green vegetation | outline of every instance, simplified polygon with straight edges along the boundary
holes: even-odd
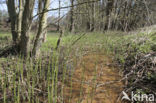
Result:
[[[56,44],[59,36],[56,32],[56,34],[48,33],[47,41],[42,45],[41,52],[42,50],[41,56],[37,59],[29,58],[28,56],[27,60],[20,58],[20,56],[13,56],[11,55],[0,59],[0,101],[7,103],[8,101],[12,101],[16,103],[21,103],[21,101],[28,101],[29,103],[45,101],[46,99],[50,103],[55,103],[60,95],[61,98],[63,92],[62,88],[58,85],[59,82],[64,83],[66,79],[70,78],[74,68],[74,61],[70,61],[73,63],[69,65],[68,61],[72,60],[75,55],[78,59],[84,54],[90,52],[104,53],[110,55],[110,57],[114,57],[114,62],[118,62],[121,66],[120,70],[124,71],[123,77],[130,73],[130,69],[133,68],[135,72],[128,77],[129,85],[134,85],[135,78],[138,78],[137,74],[135,74],[139,72],[140,65],[138,64],[146,55],[151,54],[148,60],[154,57],[152,53],[155,53],[156,37],[155,33],[145,34],[144,33],[134,34],[136,35],[113,31],[115,32],[108,31],[104,33],[88,33],[79,40],[74,44],[73,43],[84,33],[75,35],[70,34],[63,36],[59,50],[55,51]],[[150,64],[152,61],[145,61],[145,64],[140,66],[147,66],[150,70],[145,70],[144,76],[146,76],[146,79],[138,83],[143,83],[148,81],[151,86],[156,82],[156,78],[154,73],[152,71],[151,65],[154,67],[155,64]],[[10,34],[6,33],[2,35],[2,32],[0,36],[1,42],[0,47],[1,51],[11,39]],[[145,92],[151,93],[151,87],[146,90],[138,86],[133,88],[133,90],[142,90]],[[136,67],[133,66],[136,65]],[[83,78],[83,72],[82,75]]]
[[[4,0],[0,0],[0,102],[7,103],[111,103],[134,102],[130,100],[132,91],[137,95],[144,94],[143,96],[147,99],[145,94],[154,94],[156,98],[156,24],[156,8],[155,10],[156,0],[66,0]],[[137,103],[141,103],[138,99],[133,101]],[[142,100],[141,102],[147,103],[149,100]]]

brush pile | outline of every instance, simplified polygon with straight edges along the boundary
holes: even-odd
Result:
[[[127,88],[131,87],[131,90],[141,89],[142,90],[145,92],[151,93],[151,92],[155,94],[156,92],[156,85],[155,87],[156,81],[156,53],[154,52],[150,52],[152,53],[144,54],[142,53],[134,55],[133,57],[129,55],[126,59],[124,66],[124,74],[127,78],[126,83],[127,81]]]
[[[132,91],[138,91],[138,90],[143,93],[151,93],[156,95],[156,57],[156,42],[155,40],[156,36],[152,34],[153,35],[144,36],[132,38],[125,44],[123,43],[122,47],[117,46],[116,51],[114,51],[120,55],[116,58],[120,65],[123,66],[124,71],[123,73],[125,80],[126,87],[125,90],[126,91],[130,93]]]

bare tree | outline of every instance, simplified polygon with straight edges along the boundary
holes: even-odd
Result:
[[[95,27],[95,6],[96,8],[95,3],[91,3],[90,6],[91,10],[90,21],[90,31],[94,31]]]
[[[73,7],[74,3],[74,0],[70,0],[71,5],[70,14],[70,24],[69,31],[72,32],[74,31],[74,5]]]
[[[59,0],[59,4],[58,17],[59,19],[61,18],[60,14],[61,8],[61,0]],[[60,20],[59,21],[58,19],[58,24],[57,31],[61,30],[60,29]]]
[[[30,49],[29,45],[30,47],[30,31],[33,18],[31,17],[33,17],[33,13],[35,0],[26,0],[25,3],[23,14],[22,21],[22,30],[20,38],[21,39],[20,44],[20,51],[23,56],[27,56],[29,53]]]
[[[113,8],[114,0],[107,0],[106,8],[105,13],[106,11],[106,15],[105,28],[104,29],[106,30],[111,28],[111,13]]]
[[[44,36],[46,31],[47,23],[46,24],[47,20],[47,12],[44,12],[44,11],[48,10],[50,0],[45,0],[44,3],[43,12],[41,15],[39,21],[39,26],[37,35],[34,43],[33,49],[32,53],[34,57],[35,56],[39,55],[39,48],[40,48],[44,38],[46,38]]]
[[[19,36],[17,32],[15,31],[17,30],[16,27],[17,13],[16,12],[15,1],[13,0],[7,0],[7,4],[8,12],[11,23],[11,29],[13,42],[16,44],[17,43],[17,39]]]
[[[22,20],[23,6],[23,0],[18,0],[19,4],[19,11],[17,21],[17,35],[20,36],[21,34]],[[19,39],[18,37],[17,39]]]

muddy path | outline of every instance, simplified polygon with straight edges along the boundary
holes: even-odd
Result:
[[[119,74],[119,73],[115,67],[111,66],[112,61],[111,60],[109,57],[102,54],[87,54],[81,59],[80,63],[76,68],[76,69],[71,78],[66,81],[64,88],[64,103],[120,103],[120,101],[117,102],[118,97],[122,90],[123,85],[122,82],[115,82],[113,81],[118,81],[122,78],[121,77]]]

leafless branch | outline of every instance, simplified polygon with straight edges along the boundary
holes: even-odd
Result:
[[[60,8],[56,8],[47,10],[42,11],[44,12],[38,13],[32,17],[34,18],[39,15],[43,13],[45,13],[51,11],[55,11],[61,9],[65,9],[73,7],[78,6],[89,3],[92,3],[100,1],[101,0],[96,0],[92,1],[89,1],[88,3],[88,1],[76,4],[72,6],[71,5],[69,6],[65,6]]]

